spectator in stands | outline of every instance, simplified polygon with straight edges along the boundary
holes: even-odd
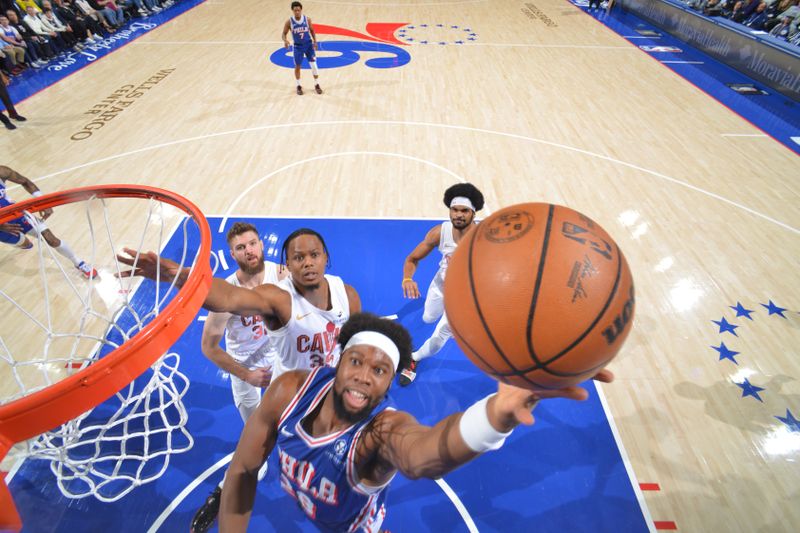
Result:
[[[115,30],[106,19],[103,13],[94,7],[86,0],[68,0],[69,4],[78,12],[83,13],[84,16],[90,17],[103,26],[103,27],[107,33],[113,33]]]
[[[737,0],[721,0],[718,5],[721,12],[720,12],[719,16],[725,17],[730,19],[735,5],[737,2]]]
[[[83,47],[71,26],[65,24],[58,18],[50,7],[46,8],[43,7],[43,13],[39,15],[40,19],[47,28],[56,32],[64,41],[66,45],[66,48],[72,48],[83,49]]]
[[[746,18],[744,14],[744,9],[745,5],[742,0],[738,0],[734,5],[733,9],[731,10],[730,19],[735,22],[741,23]]]
[[[753,14],[742,23],[754,30],[762,30],[766,22],[768,21],[767,6],[766,2],[762,1],[759,4]]]
[[[761,2],[761,0],[745,0],[743,8],[742,7],[743,20],[745,20],[751,16]],[[741,22],[740,20],[736,22]]]
[[[796,21],[798,16],[800,16],[800,7],[798,7],[798,0],[794,0],[788,4],[779,4],[777,9],[778,13],[776,16],[765,25],[765,30],[770,31],[782,22],[784,18],[789,17],[791,26],[792,21],[795,21],[795,28],[797,24]]]
[[[3,39],[0,39],[0,59],[2,59],[5,69],[9,74],[15,76],[21,73],[26,68],[25,63],[25,49],[22,47],[13,45]]]
[[[101,25],[94,19],[90,16],[85,16],[77,9],[61,0],[55,0],[55,5],[51,6],[60,19],[71,26],[77,36],[83,41],[87,41],[91,43],[101,40],[102,30]],[[50,7],[50,1],[44,0],[42,6],[46,9]]]
[[[33,7],[36,12],[42,12],[38,4],[35,0],[16,0],[16,2],[19,7],[21,13],[26,13],[28,7]]]
[[[9,9],[6,12],[10,25],[16,29],[26,43],[29,50],[35,48],[37,57],[44,63],[49,59],[55,56],[55,52],[48,41],[40,37],[26,24],[20,21],[15,10]]]
[[[13,46],[25,49],[25,56],[27,64],[36,68],[44,66],[45,62],[39,60],[38,55],[36,50],[36,46],[29,46],[17,29],[10,25],[8,17],[4,15],[0,15],[0,38]]]
[[[787,40],[789,36],[790,32],[790,28],[791,20],[789,17],[783,17],[779,23],[780,24],[775,25],[769,33],[773,36],[780,39]]]
[[[708,16],[722,16],[722,0],[708,0],[703,10],[703,13]]]
[[[118,7],[113,0],[94,0],[93,6],[99,11],[102,12],[108,23],[115,28],[121,27],[125,21],[124,13],[122,9]]]
[[[26,25],[41,38],[47,41],[50,45],[55,53],[59,54],[66,50],[66,44],[55,30],[48,28],[37,15],[37,11],[32,6],[28,6],[26,11],[27,13],[23,20]]]

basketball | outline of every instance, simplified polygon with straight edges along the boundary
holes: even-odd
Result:
[[[459,345],[471,361],[486,373],[503,382],[528,389],[552,389],[574,385],[592,377],[618,353],[632,326],[635,305],[633,280],[624,255],[606,231],[586,216],[567,207],[543,203],[527,203],[507,207],[489,216],[463,238],[449,261],[445,282],[445,307],[450,326]]]

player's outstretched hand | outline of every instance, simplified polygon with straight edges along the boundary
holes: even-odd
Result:
[[[416,299],[420,297],[419,289],[417,284],[414,280],[410,279],[405,279],[402,284],[403,292],[405,298]]]
[[[589,395],[585,389],[576,385],[558,389],[527,390],[499,382],[497,394],[490,403],[491,407],[489,416],[493,426],[500,431],[509,431],[518,424],[531,425],[535,421],[531,412],[540,399],[562,398],[580,401],[586,400]],[[592,378],[598,381],[609,383],[614,380],[614,375],[610,370],[602,369]]]
[[[4,232],[9,233],[15,236],[19,235],[22,232],[23,228],[20,224],[14,223],[4,223],[0,225],[0,231]]]
[[[272,376],[272,370],[265,368],[256,368],[249,371],[247,377],[246,381],[251,385],[256,387],[265,388],[270,384]]]
[[[158,279],[163,282],[171,282],[182,273],[179,265],[173,261],[160,257],[153,252],[139,252],[130,248],[124,248],[123,252],[128,255],[118,254],[117,259],[122,263],[133,268],[132,270],[120,272],[119,277],[125,277],[142,276],[154,280]]]

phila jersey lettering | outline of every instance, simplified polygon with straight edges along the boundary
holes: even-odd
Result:
[[[313,370],[279,420],[276,444],[279,454],[281,486],[295,499],[302,510],[321,531],[378,533],[386,513],[386,489],[391,480],[383,485],[374,487],[365,485],[358,479],[354,462],[356,445],[363,430],[376,415],[388,407],[385,399],[363,420],[339,432],[319,437],[312,437],[303,428],[303,419],[316,409],[333,387],[335,372],[333,368],[322,367]]]

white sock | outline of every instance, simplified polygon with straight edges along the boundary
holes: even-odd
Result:
[[[301,83],[299,78],[297,79],[296,80],[296,84],[299,88],[301,85]]]
[[[63,241],[61,241],[61,246],[55,248],[55,250],[63,256],[70,260],[76,267],[82,262],[76,255],[72,249]]]

